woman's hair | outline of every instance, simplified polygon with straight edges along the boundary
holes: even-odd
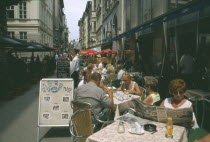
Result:
[[[122,76],[122,78],[127,77],[125,78],[131,79],[131,77],[129,73],[128,72],[124,72]]]
[[[93,69],[94,65],[91,63],[90,62],[87,66],[87,69]]]
[[[177,79],[170,81],[169,86],[169,90],[171,94],[172,92],[172,94],[177,91],[180,91],[185,92],[187,90],[187,86],[184,80],[180,79]]]
[[[89,81],[91,78],[91,73],[87,72],[86,72],[84,76],[84,80],[87,81]]]
[[[146,76],[144,77],[145,85],[146,87],[150,87],[150,89],[156,92],[158,91],[158,81],[155,77],[151,76]]]
[[[107,69],[107,72],[108,74],[116,72],[115,71],[115,70],[113,66],[109,66]]]

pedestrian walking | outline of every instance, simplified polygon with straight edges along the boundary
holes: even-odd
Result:
[[[74,88],[77,88],[79,81],[79,61],[78,54],[77,56],[78,50],[76,49],[72,49],[70,53],[72,57],[73,58],[71,63],[70,66],[70,74],[71,76],[74,80]]]

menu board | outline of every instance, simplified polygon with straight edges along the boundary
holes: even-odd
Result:
[[[42,79],[40,82],[39,102],[39,106],[38,123],[39,126],[68,126],[69,124],[69,120],[73,112],[73,111],[70,105],[71,100],[73,100],[73,88],[74,88],[73,84],[73,79]]]
[[[70,77],[70,70],[69,72],[70,68],[70,62],[67,60],[59,60],[57,63],[57,78],[66,78]]]

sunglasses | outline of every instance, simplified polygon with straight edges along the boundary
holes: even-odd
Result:
[[[172,93],[175,94],[179,94],[177,93],[181,94],[184,94],[186,92],[184,91],[176,91]]]

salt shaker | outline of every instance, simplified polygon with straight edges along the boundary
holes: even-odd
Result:
[[[118,131],[117,129],[118,133],[124,133],[125,132],[124,123],[125,122],[120,121],[118,127]]]

